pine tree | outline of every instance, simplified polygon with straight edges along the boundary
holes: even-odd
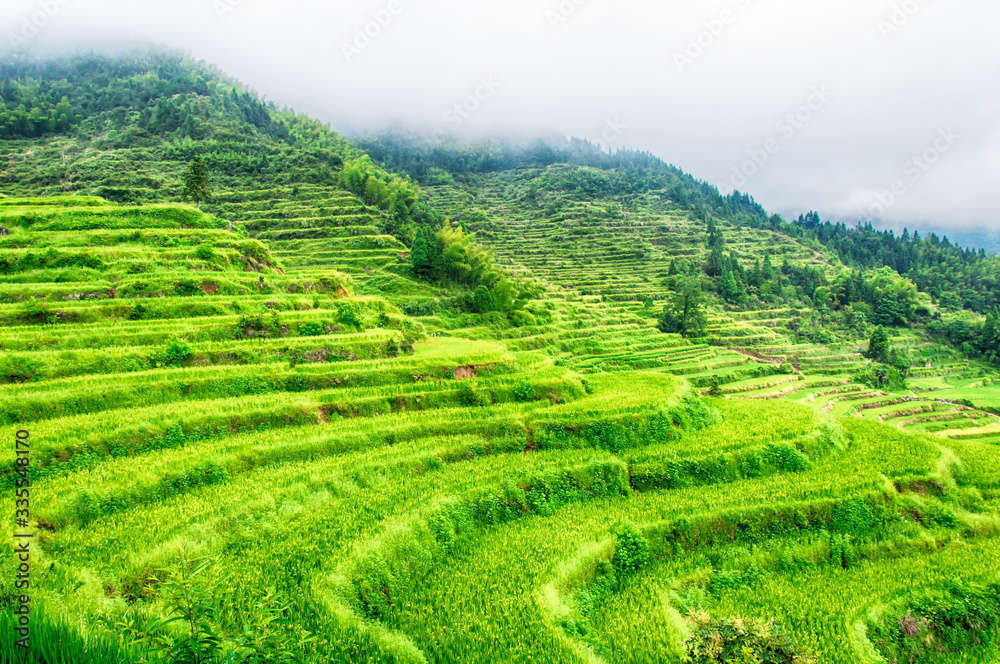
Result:
[[[742,293],[740,288],[734,275],[730,270],[725,269],[720,284],[720,291],[724,299],[729,302],[734,303],[738,302],[741,298]]]
[[[769,253],[765,253],[764,260],[761,270],[763,280],[769,281],[775,277],[775,271]]]
[[[185,181],[185,185],[183,195],[188,198],[193,198],[196,203],[199,210],[201,200],[206,199],[210,196],[209,174],[206,166],[201,159],[195,159],[189,165],[189,169]]]
[[[426,276],[430,273],[431,269],[430,251],[427,240],[425,229],[421,226],[418,230],[411,248],[410,259],[414,272],[419,276]]]
[[[714,219],[709,216],[707,223],[707,233],[708,237],[707,242],[709,248],[721,247],[723,244],[723,239],[721,234]]]
[[[705,272],[711,276],[719,276],[722,274],[725,262],[722,251],[721,245],[715,245],[712,250],[705,266]]]

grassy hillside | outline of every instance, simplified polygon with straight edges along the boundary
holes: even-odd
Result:
[[[0,148],[9,166],[0,193],[0,369],[0,436],[11,445],[0,459],[0,483],[12,503],[23,479],[14,444],[18,431],[29,431],[30,514],[26,526],[9,519],[0,553],[0,656],[10,662],[880,662],[994,662],[1000,630],[1000,384],[979,342],[993,334],[984,311],[942,298],[904,270],[876,269],[857,251],[831,248],[812,218],[796,225],[773,219],[743,195],[727,197],[647,155],[600,156],[581,144],[563,153],[544,145],[479,154],[473,147],[439,146],[432,158],[395,143],[351,145],[318,123],[262,104],[217,72],[175,58],[134,54],[110,64],[83,59],[5,69]],[[31,532],[30,649],[16,645],[21,606],[14,533]],[[210,167],[214,192],[200,210],[180,200],[187,163],[198,156]],[[703,320],[671,333],[679,297],[696,292]],[[996,265],[964,253],[948,277],[988,274]],[[912,240],[914,265],[952,250]],[[891,347],[868,358],[869,340],[882,325]],[[969,336],[963,348],[946,343],[961,324]]]

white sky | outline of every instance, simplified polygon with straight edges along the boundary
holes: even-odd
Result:
[[[337,0],[4,0],[0,9],[0,49],[32,21],[46,24],[26,43],[31,50],[102,47],[148,41],[183,49],[239,78],[270,99],[329,122],[343,132],[379,129],[391,123],[419,131],[441,130],[464,137],[578,136],[606,141],[610,147],[645,149],[728,191],[734,180],[770,210],[790,215],[816,208],[822,216],[852,222],[866,215],[900,227],[999,227],[1000,157],[1000,3],[984,0],[711,0],[700,2],[629,0]],[[367,46],[355,38],[379,12],[385,26],[370,25],[373,36]],[[462,101],[474,112],[452,110]],[[691,40],[704,46],[686,53]]]

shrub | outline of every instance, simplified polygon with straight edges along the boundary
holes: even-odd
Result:
[[[534,386],[530,383],[526,382],[517,386],[514,391],[514,395],[517,400],[521,402],[528,402],[536,400],[536,392]]]
[[[143,303],[138,303],[132,307],[127,316],[130,321],[142,320],[146,318],[148,314],[148,309]]]
[[[800,472],[807,469],[809,465],[808,458],[801,452],[793,446],[789,444],[772,444],[767,446],[766,452],[772,465],[781,471],[786,472]]]
[[[943,655],[972,648],[981,653],[995,653],[997,636],[996,628],[1000,620],[1000,584],[985,586],[956,579],[942,587],[919,590],[890,604],[877,620],[868,622],[868,638],[887,660],[920,664],[940,661]]]
[[[747,587],[753,587],[761,577],[761,571],[755,566],[752,565],[745,570],[723,570],[719,571],[713,576],[710,589],[714,592],[720,592]]]
[[[508,319],[504,314],[498,311],[491,311],[482,315],[482,320],[483,324],[499,329],[503,329],[508,327]]]
[[[190,358],[192,354],[190,346],[186,341],[175,336],[168,341],[162,353],[164,365],[173,366],[180,366]]]
[[[480,285],[475,291],[473,295],[473,308],[477,313],[484,314],[495,310],[495,304],[493,295],[489,289],[484,285]]]
[[[361,315],[361,308],[357,303],[353,302],[339,301],[336,305],[337,313],[336,317],[338,323],[355,327],[359,329],[363,329],[364,325]]]
[[[649,544],[645,537],[633,523],[623,523],[616,528],[614,533],[616,541],[614,554],[612,560],[612,566],[618,577],[620,578],[633,574],[644,566],[648,562],[650,554]]]
[[[867,534],[874,522],[874,515],[869,507],[861,497],[854,497],[843,502],[834,509],[832,521],[832,526],[837,532],[857,536]]]
[[[175,295],[183,297],[194,296],[203,294],[200,283],[191,279],[185,279],[175,284]]]
[[[799,652],[795,644],[774,621],[745,620],[740,618],[712,620],[704,614],[694,616],[695,631],[685,642],[688,660],[700,664],[751,662],[758,664],[810,664],[816,660]]]
[[[216,256],[212,246],[209,244],[202,244],[194,252],[196,257],[201,260],[208,261],[212,261]]]
[[[308,321],[300,324],[298,328],[299,334],[301,336],[321,336],[325,333],[325,329],[321,322],[313,321]]]
[[[45,322],[48,316],[48,311],[46,305],[42,302],[33,298],[27,300],[24,306],[24,315],[28,322],[33,323],[40,323]]]
[[[517,327],[533,326],[537,325],[537,320],[531,313],[522,310],[518,310],[510,313],[509,317],[512,324]]]
[[[261,337],[282,336],[282,330],[278,313],[275,311],[270,312],[270,320],[266,321],[263,315],[259,311],[255,312],[244,312],[237,323],[235,330],[235,337],[239,339],[249,339]]]
[[[440,301],[437,299],[424,299],[405,303],[401,307],[402,312],[408,316],[412,316],[416,317],[423,316],[431,316],[440,312]]]
[[[463,404],[467,406],[473,407],[488,406],[493,404],[488,393],[481,392],[478,387],[473,381],[463,383],[459,392],[459,396]]]

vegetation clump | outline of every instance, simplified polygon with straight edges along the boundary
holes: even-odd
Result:
[[[939,661],[944,656],[965,653],[994,652],[1000,636],[997,629],[1000,621],[1000,583],[983,585],[959,579],[941,586],[919,590],[901,598],[882,609],[878,616],[867,621],[868,637],[887,661],[919,664]]]
[[[773,621],[736,618],[711,619],[707,614],[696,614],[691,617],[695,631],[685,642],[689,661],[705,664],[737,663],[742,664],[815,664],[815,658],[803,654],[784,630]]]

